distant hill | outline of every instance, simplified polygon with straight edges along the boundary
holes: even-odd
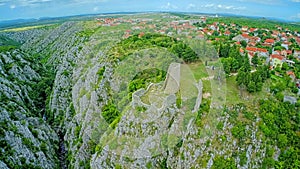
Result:
[[[54,23],[61,23],[67,21],[78,20],[76,21],[82,20],[89,19],[98,15],[105,15],[124,14],[135,14],[138,12],[117,12],[113,13],[107,13],[89,14],[75,15],[71,16],[55,17],[42,17],[38,19],[33,18],[29,19],[20,19],[10,20],[0,21],[0,30],[3,30],[9,28],[13,28],[23,26],[28,26],[45,24]]]
[[[55,17],[44,17],[37,19],[33,18],[29,19],[22,19],[10,20],[0,21],[0,30],[6,29],[9,28],[13,28],[23,26],[28,26],[40,24],[44,24],[62,22],[72,20],[82,20],[99,15],[115,15],[124,14],[124,15],[128,14],[149,13],[166,13],[183,15],[187,14],[197,14],[214,16],[217,15],[220,17],[240,17],[256,19],[262,19],[275,21],[284,22],[292,22],[287,20],[276,18],[269,18],[258,16],[246,16],[227,13],[211,13],[191,12],[168,12],[160,11],[162,12],[156,11],[147,11],[145,12],[114,12],[108,13],[88,14],[84,14],[71,16]],[[295,23],[298,24],[300,23]]]
[[[38,21],[37,19],[15,19],[17,20],[12,20],[0,21],[0,29],[3,28],[7,27],[20,25],[28,23],[30,23]]]

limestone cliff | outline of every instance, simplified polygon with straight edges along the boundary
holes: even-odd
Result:
[[[277,146],[270,147],[265,136],[258,126],[263,123],[258,113],[249,113],[247,105],[241,104],[226,106],[226,79],[221,65],[212,46],[204,41],[189,48],[185,45],[185,49],[193,49],[199,58],[199,65],[187,64],[177,54],[173,52],[166,42],[168,40],[174,43],[180,42],[168,36],[154,35],[141,40],[138,35],[129,40],[122,39],[123,33],[132,27],[126,24],[113,27],[100,27],[93,21],[73,21],[30,30],[15,32],[2,32],[0,35],[10,39],[15,46],[1,49],[0,58],[0,127],[0,168],[140,168],[217,168],[221,162],[233,168],[261,168],[267,159],[277,160],[281,152]],[[208,75],[204,78],[196,77],[196,73]],[[211,62],[215,66],[202,66],[206,62]],[[1,42],[0,47],[6,44]]]

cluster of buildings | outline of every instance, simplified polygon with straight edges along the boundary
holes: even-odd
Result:
[[[116,26],[121,24],[128,23],[134,25],[140,24],[141,25],[146,25],[148,23],[154,21],[151,19],[146,18],[136,19],[125,19],[121,17],[117,18],[111,18],[105,17],[103,18],[96,18],[97,24],[100,26],[108,26],[108,27],[112,26]]]
[[[245,26],[241,26],[234,23],[229,24],[216,22],[209,24],[207,22],[207,16],[200,16],[195,19],[189,19],[183,20],[176,16],[166,15],[155,19],[143,18],[139,18],[125,19],[121,17],[119,18],[98,18],[97,21],[98,25],[105,26],[116,26],[125,23],[127,24],[129,29],[124,30],[123,38],[127,38],[134,34],[139,33],[140,37],[144,35],[144,32],[150,32],[162,34],[175,37],[178,39],[185,38],[208,39],[207,41],[218,41],[224,39],[232,41],[238,45],[240,45],[240,53],[244,55],[247,54],[250,61],[256,55],[261,58],[265,58],[266,62],[270,64],[272,69],[278,66],[281,67],[284,62],[291,66],[292,66],[296,63],[291,59],[291,56],[299,60],[300,60],[300,49],[293,48],[300,45],[300,32],[294,32],[288,29],[278,26],[273,30],[256,28]],[[295,74],[293,72],[289,72],[291,76]],[[209,37],[214,37],[215,39],[207,38]],[[300,82],[299,87],[300,89]]]
[[[232,36],[228,39],[234,41],[238,45],[240,45],[240,53],[243,55],[247,54],[249,58],[250,62],[255,55],[261,58],[265,58],[266,63],[270,63],[270,69],[273,69],[277,67],[282,67],[283,63],[285,63],[291,68],[286,73],[296,84],[299,90],[298,94],[300,94],[300,79],[298,79],[293,71],[295,64],[294,59],[300,61],[300,48],[299,50],[300,42],[300,31],[292,31],[288,29],[284,29],[279,26],[273,30],[265,29],[253,28],[246,26],[238,26],[234,24],[227,25],[223,23],[218,23],[216,22],[206,26],[212,31],[217,31],[219,35]],[[219,38],[214,39],[219,41]],[[223,31],[219,28],[222,27]]]

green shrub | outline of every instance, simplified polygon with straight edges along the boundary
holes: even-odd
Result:
[[[111,101],[110,100],[107,104],[102,107],[102,116],[106,121],[109,125],[110,124],[120,115],[120,113],[115,104]]]
[[[74,133],[75,137],[77,137],[78,139],[81,129],[81,125],[77,125],[79,126],[76,126]]]
[[[122,166],[120,164],[116,164],[115,167],[115,169],[122,169]]]
[[[231,130],[232,135],[236,138],[241,139],[245,137],[246,136],[245,127],[246,127],[242,122],[238,122]]]
[[[102,79],[103,75],[105,71],[105,66],[102,67],[98,70],[97,75],[100,76],[98,77]]]
[[[43,141],[40,145],[40,150],[44,152],[46,155],[47,150],[48,152],[47,146]]]
[[[35,138],[39,138],[38,137],[39,132],[37,130],[33,129],[32,132],[32,133]]]
[[[31,142],[32,141],[27,138],[23,137],[22,140],[23,144],[27,146],[29,149],[34,150],[35,147],[34,144]]]

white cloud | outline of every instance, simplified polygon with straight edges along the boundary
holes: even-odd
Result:
[[[0,6],[5,5],[10,5],[11,7],[11,3],[14,3],[15,6],[38,6],[42,4],[53,2],[62,3],[62,2],[70,4],[79,4],[100,3],[109,1],[107,0],[63,0],[65,1],[57,0],[0,0]]]
[[[11,10],[12,9],[16,8],[16,5],[10,5]]]
[[[162,9],[170,10],[173,9],[178,9],[178,7],[177,6],[172,4],[169,2],[165,5],[161,6]]]
[[[207,4],[202,7],[209,8],[214,7],[216,5],[214,4]]]
[[[297,19],[300,19],[300,13],[297,13],[296,15],[291,18]]]
[[[191,3],[191,5],[190,3],[187,7],[187,9],[195,9],[196,7],[196,5]]]
[[[238,0],[236,1],[243,2],[249,2],[263,4],[271,5],[275,5],[282,4],[282,1],[280,0]],[[300,1],[298,0],[291,0],[294,1]]]
[[[53,1],[54,0],[16,0],[14,1],[13,1],[16,7],[17,6],[36,6],[41,4],[46,3]],[[8,4],[9,1],[5,0],[3,1],[2,2],[2,3],[7,4]]]
[[[93,10],[95,12],[96,12],[100,9],[98,7],[94,7]]]
[[[106,2],[109,0],[71,0],[71,2],[69,3],[76,4],[84,4],[95,3],[99,3]]]
[[[202,8],[208,8],[216,10],[217,10],[221,11],[219,10],[232,11],[239,11],[247,9],[245,8],[247,7],[239,6],[228,5],[218,4],[207,4],[199,6]]]
[[[300,13],[298,13],[290,17],[291,20],[300,21]]]

